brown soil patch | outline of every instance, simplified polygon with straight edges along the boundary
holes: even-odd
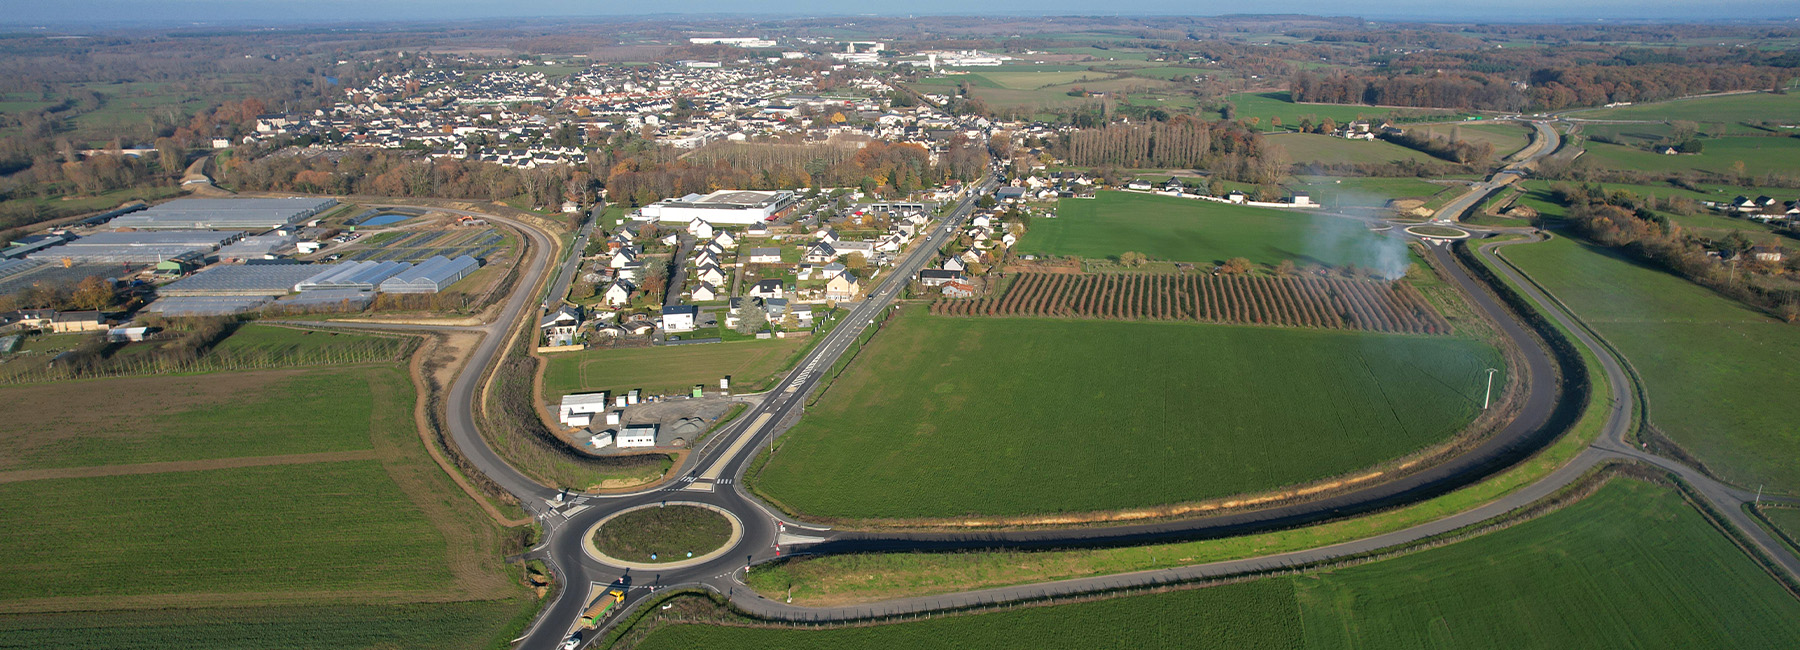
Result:
[[[140,438],[156,433],[156,429],[143,423],[156,423],[160,417],[231,403],[259,395],[270,385],[308,371],[301,369],[221,373],[180,377],[147,376],[15,386],[0,390],[0,401],[14,406],[0,422],[0,470],[12,469],[38,449],[73,443],[107,445],[109,441]],[[139,424],[121,427],[121,409],[97,407],[102,400],[118,399],[129,405],[131,421]]]
[[[376,459],[376,452],[372,450],[349,451],[215,459],[190,461],[178,461],[116,465],[25,470],[0,472],[0,483],[51,479],[84,478],[174,472],[200,471],[261,466],[353,461]]]

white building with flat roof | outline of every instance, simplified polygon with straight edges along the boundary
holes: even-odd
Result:
[[[623,427],[615,438],[615,444],[621,449],[652,447],[656,446],[656,436],[658,428],[656,424],[635,424]]]
[[[694,194],[650,204],[640,208],[637,219],[647,221],[675,222],[684,223],[698,219],[714,225],[748,225],[772,220],[789,211],[796,203],[794,193],[790,191],[719,190],[706,195]]]
[[[564,395],[559,406],[559,421],[566,426],[575,427],[588,427],[592,422],[595,414],[607,411],[609,404],[607,392]]]

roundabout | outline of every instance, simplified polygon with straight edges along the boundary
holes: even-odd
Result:
[[[584,537],[584,549],[590,558],[605,565],[629,569],[648,570],[679,569],[702,565],[720,557],[739,544],[744,535],[744,524],[735,514],[715,505],[690,501],[672,501],[642,504],[610,514],[588,528]]]
[[[1405,228],[1406,233],[1417,237],[1441,240],[1456,240],[1470,238],[1470,232],[1457,228],[1434,224],[1420,224]]]

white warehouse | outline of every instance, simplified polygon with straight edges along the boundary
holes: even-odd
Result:
[[[679,199],[671,199],[644,206],[637,215],[637,220],[685,223],[697,218],[712,224],[747,225],[765,222],[783,215],[796,204],[794,193],[790,191],[719,190],[706,195],[690,194]]]
[[[437,293],[479,268],[479,262],[472,257],[464,255],[452,259],[440,255],[431,257],[409,269],[401,271],[382,281],[379,286],[380,291],[386,293]]]
[[[608,407],[607,392],[572,394],[563,396],[558,410],[560,422],[566,426],[575,427],[586,427],[591,424],[595,414],[606,411]]]

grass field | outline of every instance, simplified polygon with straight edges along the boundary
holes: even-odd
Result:
[[[200,592],[204,593],[355,590],[423,590],[450,586],[451,574],[444,564],[444,540],[395,488],[379,461],[351,461],[88,478],[28,481],[0,484],[0,502],[11,504],[0,513],[0,527],[13,532],[0,539],[0,553],[9,569],[0,576],[0,599]]]
[[[1278,264],[1281,260],[1337,266],[1352,264],[1378,268],[1392,263],[1393,255],[1405,256],[1398,242],[1370,232],[1353,220],[1311,214],[1154,195],[1102,191],[1094,199],[1064,199],[1058,203],[1056,219],[1037,219],[1018,245],[1018,252],[1055,256],[1112,257],[1132,250],[1160,260],[1212,263],[1242,256],[1258,264]]]
[[[1635,264],[1610,251],[1592,247],[1564,236],[1549,242],[1511,247],[1504,255],[1546,287],[1617,347],[1640,373],[1648,391],[1650,421],[1728,481],[1752,488],[1765,482],[1772,491],[1800,492],[1800,431],[1800,407],[1791,400],[1770,398],[1800,389],[1800,376],[1791,371],[1800,361],[1800,329],[1776,321],[1675,276]]]
[[[1800,508],[1764,508],[1763,512],[1766,518],[1789,539],[1800,545]],[[1800,552],[1800,546],[1795,546],[1795,552]]]
[[[1417,178],[1337,177],[1301,176],[1289,184],[1290,189],[1309,192],[1314,201],[1330,207],[1379,207],[1394,199],[1412,198],[1426,200],[1445,192],[1459,191],[1461,187],[1433,183]]]
[[[1753,93],[1662,102],[1580,112],[1575,116],[1586,119],[1627,120],[1684,120],[1707,124],[1713,124],[1771,120],[1786,123],[1800,122],[1800,94],[1781,94]]]
[[[1785,175],[1800,175],[1800,138],[1734,136],[1704,140],[1704,152],[1697,154],[1668,155],[1641,149],[1591,141],[1583,143],[1588,152],[1580,159],[1587,165],[1624,170],[1673,173],[1690,170],[1730,175],[1738,174],[1735,163],[1743,162],[1743,175],[1760,176],[1770,173]]]
[[[1526,147],[1531,141],[1532,127],[1516,122],[1483,122],[1475,123],[1433,124],[1407,127],[1411,130],[1421,131],[1438,136],[1476,143],[1487,143],[1493,145],[1496,159],[1505,157]]]
[[[0,402],[39,405],[35,408],[19,410],[0,421],[0,471],[359,450],[371,448],[369,430],[376,390],[412,392],[410,383],[402,373],[383,366],[306,371],[280,371],[124,378],[0,387]],[[92,396],[122,396],[125,405],[96,408],[93,401],[67,398],[73,386]]]
[[[826,648],[898,647],[1069,648],[1118,647],[1245,648],[1687,648],[1698,647],[1781,648],[1800,643],[1800,605],[1670,489],[1617,478],[1588,499],[1541,518],[1449,546],[1344,569],[1187,591],[873,627],[815,631],[674,625],[653,633],[641,647]]]
[[[1235,107],[1237,119],[1260,118],[1259,127],[1265,130],[1277,130],[1272,121],[1278,117],[1283,126],[1290,128],[1298,126],[1303,119],[1309,119],[1316,124],[1328,118],[1339,124],[1357,120],[1366,120],[1387,117],[1399,114],[1449,114],[1451,111],[1428,109],[1397,109],[1367,106],[1324,104],[1293,104],[1287,91],[1233,94],[1225,98]]]
[[[374,650],[407,647],[486,650],[508,641],[503,627],[520,615],[524,599],[489,601],[384,605],[317,606],[138,611],[127,614],[64,613],[0,616],[0,648],[84,648],[92,650],[150,650],[168,648],[199,650]]]
[[[592,535],[595,547],[608,556],[634,562],[673,562],[694,555],[702,555],[717,549],[730,539],[732,523],[721,515],[709,509],[695,506],[671,505],[664,507],[648,508],[626,512],[610,520]]]
[[[967,514],[1006,516],[1143,507],[1266,490],[1358,470],[1445,440],[1465,426],[1479,408],[1482,368],[1504,367],[1495,351],[1477,342],[1452,337],[1416,337],[1173,323],[931,317],[913,309],[885,328],[784,441],[755,481],[761,491],[807,515],[852,518],[952,517]]]
[[[352,333],[256,324],[243,324],[209,351],[212,355],[246,359],[289,360],[328,359],[337,356],[347,356],[353,358],[393,358],[410,347],[411,337]]]
[[[1424,162],[1436,160],[1427,154],[1382,140],[1364,141],[1347,139],[1321,134],[1299,133],[1279,133],[1266,136],[1265,142],[1280,146],[1294,164],[1320,164],[1324,165],[1366,163],[1382,163],[1407,160]]]
[[[544,373],[544,398],[554,401],[568,393],[602,391],[624,391],[636,388],[644,389],[648,394],[685,393],[696,383],[716,387],[719,378],[730,375],[734,386],[744,391],[788,367],[793,357],[808,341],[803,337],[664,347],[589,350],[547,355],[548,363]]]

